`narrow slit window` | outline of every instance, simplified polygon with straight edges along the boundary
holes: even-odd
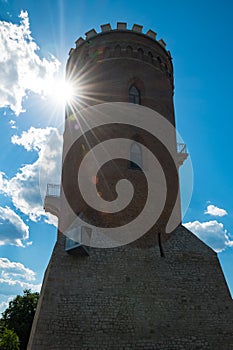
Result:
[[[132,85],[129,90],[129,102],[132,103],[136,104],[140,104],[140,91],[135,87],[137,86]]]
[[[136,169],[141,170],[142,168],[142,151],[140,145],[139,145],[135,142],[131,145],[130,154],[130,168],[132,169]]]

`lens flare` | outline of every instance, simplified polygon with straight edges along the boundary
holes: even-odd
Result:
[[[68,81],[60,79],[61,80],[54,80],[47,83],[46,94],[47,96],[53,100],[53,102],[64,105],[66,104],[70,104],[74,101],[75,97],[75,93],[74,88],[72,83]]]

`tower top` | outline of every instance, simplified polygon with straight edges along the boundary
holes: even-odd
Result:
[[[71,48],[69,55],[71,55],[75,50],[76,49],[80,47],[86,42],[98,36],[104,35],[110,32],[125,32],[129,33],[130,32],[147,37],[156,42],[163,48],[166,53],[170,56],[170,51],[166,50],[166,44],[164,40],[162,39],[156,40],[157,33],[150,29],[145,33],[142,32],[143,26],[138,24],[133,24],[132,29],[127,28],[127,23],[125,22],[117,22],[117,27],[113,30],[110,23],[100,25],[101,31],[102,32],[96,32],[96,30],[92,28],[87,32],[85,34],[85,40],[83,37],[79,37],[75,42],[76,46],[74,50],[74,48]]]

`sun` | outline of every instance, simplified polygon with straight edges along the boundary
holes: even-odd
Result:
[[[75,99],[75,91],[74,87],[72,83],[64,79],[55,79],[47,82],[46,90],[46,94],[54,103],[62,105],[68,104],[72,104],[72,103]]]
[[[61,81],[56,82],[56,84],[54,87],[53,93],[52,93],[55,99],[59,102],[59,101],[63,101],[65,103],[71,103],[74,98],[74,89],[71,83],[70,82],[59,80]]]

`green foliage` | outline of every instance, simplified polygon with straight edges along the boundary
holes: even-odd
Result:
[[[39,293],[31,293],[31,290],[24,290],[23,296],[18,295],[10,302],[8,307],[2,314],[2,321],[5,327],[13,331],[18,335],[20,342],[20,349],[23,350],[27,348],[27,344],[29,339],[30,333],[31,328],[35,312],[39,297]]]
[[[3,320],[1,318],[0,321],[0,335],[4,332],[5,328],[5,325]]]
[[[13,331],[9,329],[5,328],[5,329],[2,334],[1,332],[0,339],[0,349],[3,350],[19,350],[19,340],[17,334]]]

